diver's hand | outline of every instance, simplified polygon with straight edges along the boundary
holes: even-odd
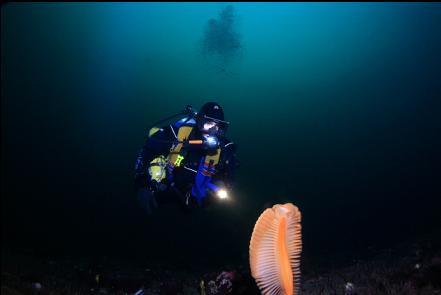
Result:
[[[152,215],[152,210],[157,208],[158,206],[155,195],[149,190],[146,188],[140,188],[137,193],[137,199],[141,207],[145,210],[148,215]]]

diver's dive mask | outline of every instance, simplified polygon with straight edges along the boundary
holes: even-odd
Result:
[[[199,128],[203,134],[208,134],[211,136],[216,136],[220,137],[225,135],[229,122],[215,118],[204,115],[200,120],[198,123]]]
[[[207,134],[214,135],[218,132],[217,131],[219,128],[217,123],[213,121],[207,121],[203,123],[202,128],[202,132]]]
[[[202,132],[204,138],[203,143],[203,147],[206,149],[212,150],[213,149],[217,149],[220,145],[219,137],[223,134],[222,130],[217,122],[210,120],[211,121],[206,121],[202,126],[201,132]]]

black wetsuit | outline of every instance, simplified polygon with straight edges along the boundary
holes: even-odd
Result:
[[[171,182],[165,178],[162,182],[167,189],[163,190],[158,190],[157,182],[151,179],[148,170],[150,162],[155,158],[161,155],[167,157],[174,142],[177,141],[176,135],[180,126],[174,125],[169,125],[162,128],[146,140],[138,156],[135,168],[135,184],[137,190],[146,189],[156,194],[158,202],[163,202],[177,197],[181,202],[181,204],[188,203],[188,197],[191,191],[201,159],[208,154],[217,152],[214,150],[211,151],[204,149],[199,145],[182,147],[180,154],[185,155],[179,167],[174,167],[172,174]],[[233,185],[234,171],[237,165],[236,154],[236,145],[224,137],[219,138],[221,151],[218,164],[215,167],[217,172],[212,177],[213,181],[221,180],[227,189],[231,189]],[[202,139],[203,136],[196,126],[191,125],[189,125],[194,127],[189,135],[189,140],[198,139]],[[204,206],[209,202],[209,197],[204,198]],[[194,204],[194,199],[190,198],[191,204]]]

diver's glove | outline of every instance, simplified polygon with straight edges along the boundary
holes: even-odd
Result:
[[[152,215],[152,210],[157,208],[158,206],[155,195],[154,196],[153,192],[146,188],[140,188],[137,193],[137,200],[142,208],[145,210],[148,215]]]

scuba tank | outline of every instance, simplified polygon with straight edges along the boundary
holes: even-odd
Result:
[[[178,142],[176,140],[172,141],[164,140],[160,140],[152,138],[153,135],[162,130],[159,126],[164,123],[173,119],[179,116],[187,116],[174,123],[175,127],[179,127],[194,119],[197,113],[193,109],[191,105],[187,105],[184,110],[180,112],[160,120],[151,125],[148,129],[148,138],[154,141],[164,143],[176,144]],[[160,183],[167,177],[167,167],[168,159],[164,155],[160,155],[152,160],[149,164],[148,169],[148,173],[150,176],[151,180]]]

